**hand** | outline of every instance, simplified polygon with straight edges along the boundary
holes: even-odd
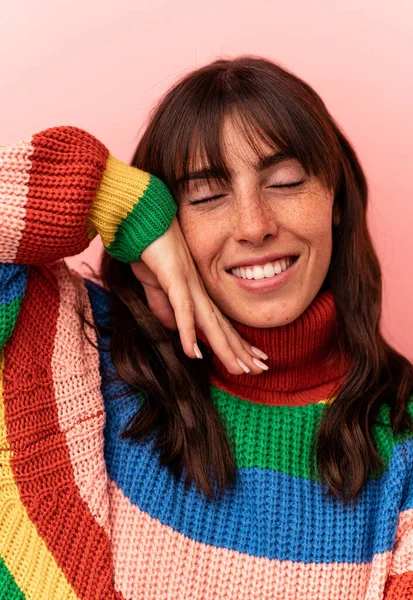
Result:
[[[246,372],[258,374],[269,368],[257,358],[265,359],[266,354],[254,352],[248,342],[243,340],[208,295],[193,260],[177,219],[175,218],[171,226],[164,234],[149,245],[142,253],[140,261],[131,263],[132,271],[144,287],[149,307],[158,319],[169,329],[178,329],[183,349],[186,355],[192,358],[203,358],[197,344],[195,326],[204,333],[210,344],[212,349],[230,373],[239,374]]]

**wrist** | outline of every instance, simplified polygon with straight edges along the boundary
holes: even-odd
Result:
[[[99,189],[92,207],[88,224],[88,234],[91,239],[97,232],[101,237],[104,247],[114,257],[124,262],[134,262],[140,259],[142,251],[169,228],[176,213],[177,207],[166,185],[158,178],[109,156]]]

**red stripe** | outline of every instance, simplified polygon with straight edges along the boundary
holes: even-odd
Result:
[[[5,350],[4,391],[5,413],[9,440],[12,450],[11,466],[24,504],[32,521],[78,596],[83,600],[104,600],[122,597],[114,592],[112,561],[108,536],[91,515],[87,504],[82,500],[74,480],[70,458],[64,435],[60,430],[54,392],[51,363],[59,309],[59,288],[51,267],[36,267],[29,270],[27,287],[16,328]]]
[[[383,600],[413,600],[413,571],[409,571],[401,574],[390,576],[386,583]]]
[[[72,127],[61,127],[49,129],[34,136],[32,141],[35,151],[31,159],[32,164],[26,207],[25,226],[15,262],[22,264],[42,264],[79,253],[87,247],[89,243],[85,226],[106,166],[108,151],[103,144],[86,132]]]

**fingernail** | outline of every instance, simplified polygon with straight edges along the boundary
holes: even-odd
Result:
[[[237,360],[238,363],[244,371],[245,373],[249,373],[250,371],[250,370],[246,364],[241,360],[238,357]]]
[[[260,358],[264,360],[267,360],[269,357],[263,352],[257,348],[253,346],[251,346],[251,348],[252,352],[258,356]]]
[[[265,370],[267,370],[269,369],[268,365],[265,364],[256,358],[252,358],[253,362],[259,367]]]
[[[197,343],[195,343],[194,346],[194,350],[195,354],[198,359],[202,359],[203,357],[200,349]]]

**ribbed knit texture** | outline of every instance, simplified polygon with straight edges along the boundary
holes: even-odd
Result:
[[[88,229],[90,239],[98,232],[107,251],[112,255],[125,262],[133,262],[139,259],[141,252],[153,241],[165,232],[171,223],[176,211],[176,205],[171,199],[168,189],[159,179],[146,173],[140,171],[138,177],[136,168],[126,165],[109,155],[98,192],[91,210]]]
[[[339,350],[336,329],[337,325],[335,301],[331,291],[327,290],[315,297],[310,310],[305,311],[299,318],[287,325],[275,328],[253,328],[233,321],[232,324],[242,337],[264,352],[270,357],[266,362],[270,369],[257,377],[248,373],[240,376],[230,374],[215,355],[211,353],[212,367],[211,382],[237,396],[264,404],[274,404],[297,405],[317,401],[321,398],[332,398],[335,388],[340,384],[350,364],[350,359],[342,356]],[[209,347],[208,341],[202,333],[198,331],[200,339]]]
[[[175,212],[168,192],[160,183],[146,205],[145,192],[151,189],[151,176],[113,160],[99,142],[81,130],[59,128],[33,137],[31,141],[0,148],[0,316],[0,600],[163,600],[362,600],[405,600],[413,597],[413,439],[393,436],[389,423],[389,407],[384,404],[371,433],[386,468],[381,476],[368,479],[353,508],[327,497],[314,469],[313,439],[327,402],[324,385],[334,386],[343,371],[335,347],[335,306],[331,292],[322,292],[295,322],[284,328],[260,331],[244,327],[243,334],[271,354],[271,372],[256,378],[256,388],[246,376],[237,396],[233,389],[238,382],[213,363],[211,398],[234,444],[236,481],[212,503],[191,486],[186,490],[183,476],[177,481],[159,462],[152,435],[142,445],[119,437],[127,422],[145,399],[114,376],[106,337],[98,340],[93,330],[87,331],[95,346],[86,341],[76,309],[79,301],[85,305],[86,319],[110,326],[109,302],[105,290],[69,271],[59,258],[80,251],[98,231],[107,249],[119,258],[128,259],[169,225]]]

